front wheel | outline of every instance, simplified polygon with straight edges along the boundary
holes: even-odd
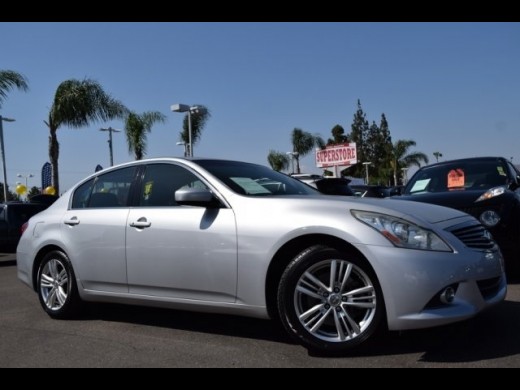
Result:
[[[81,302],[77,288],[73,270],[69,259],[62,251],[53,251],[45,256],[39,268],[37,281],[38,285],[38,292],[40,303],[49,316],[58,319],[65,319],[73,317],[80,308]]]
[[[315,246],[303,252],[288,265],[281,279],[278,292],[278,305],[281,319],[288,332],[307,348],[321,352],[341,353],[359,345],[371,337],[379,327],[384,317],[384,303],[381,289],[374,273],[368,263],[358,255],[347,254],[324,246]]]

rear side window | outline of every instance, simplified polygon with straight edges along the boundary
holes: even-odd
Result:
[[[113,208],[128,207],[128,203],[132,184],[136,175],[136,167],[131,167],[118,170],[102,175],[83,184],[75,191],[72,202],[72,209],[93,208]]]

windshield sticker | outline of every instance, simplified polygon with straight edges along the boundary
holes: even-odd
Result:
[[[432,179],[427,179],[423,180],[419,180],[416,182],[411,190],[411,193],[420,192],[421,192],[425,191],[431,180]]]
[[[245,190],[245,191],[248,195],[269,194],[271,194],[271,192],[261,185],[254,180],[249,178],[239,178],[235,177],[230,179],[235,183]]]
[[[465,174],[463,169],[453,169],[455,170],[451,170],[448,174],[448,189],[459,188],[464,188],[465,186]]]
[[[504,167],[500,166],[498,166],[497,169],[500,176],[508,177],[507,176],[507,175],[504,169]]]

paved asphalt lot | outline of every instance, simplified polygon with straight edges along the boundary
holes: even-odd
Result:
[[[0,255],[0,367],[228,367],[520,367],[520,284],[511,284],[507,301],[499,306],[470,321],[435,329],[385,334],[371,344],[347,357],[331,358],[312,356],[303,348],[292,343],[276,325],[269,321],[214,315],[205,315],[168,310],[109,305],[90,305],[84,318],[74,321],[54,321],[45,315],[38,302],[37,295],[17,280],[14,256]]]

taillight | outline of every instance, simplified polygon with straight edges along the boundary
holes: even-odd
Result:
[[[22,236],[27,229],[28,229],[29,223],[27,222],[23,224],[21,228],[21,234]]]

